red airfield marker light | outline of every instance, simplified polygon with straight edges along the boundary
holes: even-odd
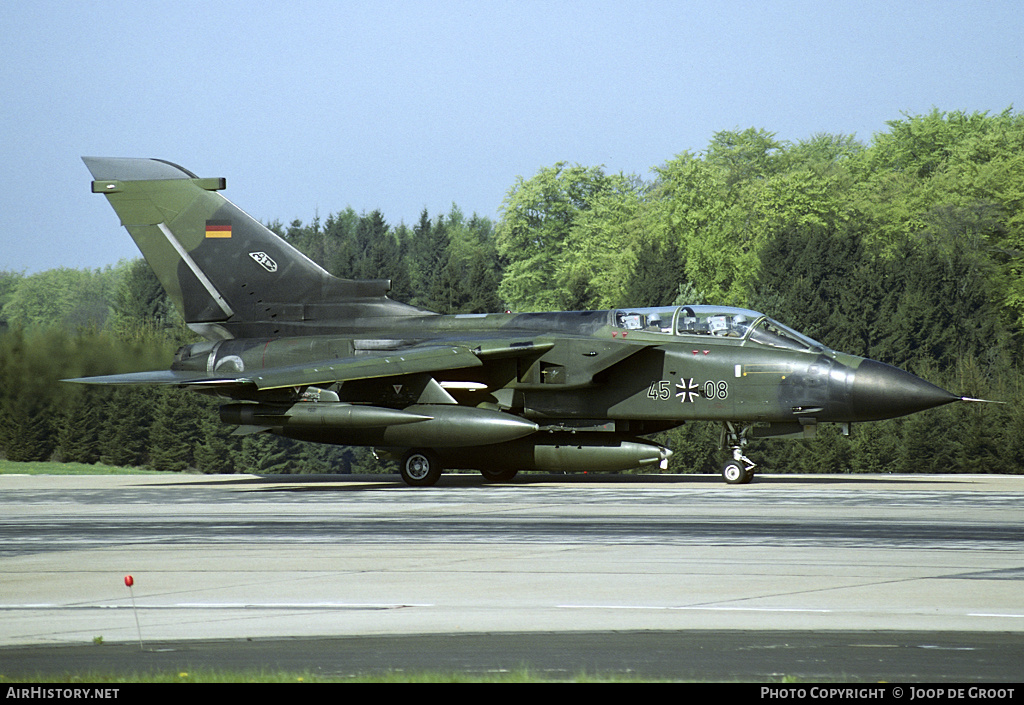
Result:
[[[137,610],[135,603],[133,590],[134,580],[133,576],[129,574],[124,577],[124,584],[128,587],[130,594],[137,628],[140,650],[143,650],[143,645],[141,637],[141,630]]]

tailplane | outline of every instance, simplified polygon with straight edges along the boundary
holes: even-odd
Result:
[[[82,158],[93,176],[92,191],[104,194],[190,327],[209,339],[314,333],[354,318],[421,315],[430,313],[387,299],[390,280],[349,280],[336,278],[218,193],[226,186],[224,178],[200,178],[180,166],[158,159]]]

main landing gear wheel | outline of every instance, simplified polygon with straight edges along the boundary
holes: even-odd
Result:
[[[403,480],[407,485],[419,487],[432,486],[437,482],[442,473],[442,467],[435,454],[428,450],[422,449],[413,449],[404,454],[400,464],[400,473]]]
[[[507,482],[512,480],[517,475],[518,470],[514,469],[496,470],[487,470],[481,469],[480,472],[487,481],[494,482]]]

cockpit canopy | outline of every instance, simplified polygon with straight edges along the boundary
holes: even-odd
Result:
[[[783,348],[811,352],[823,352],[829,350],[826,346],[760,313],[748,309],[702,305],[621,309],[613,311],[613,326],[629,330],[683,336],[711,336],[740,339],[744,345],[749,342]]]

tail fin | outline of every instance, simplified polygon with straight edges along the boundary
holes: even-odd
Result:
[[[190,327],[210,339],[324,332],[328,323],[373,316],[418,315],[428,313],[386,298],[390,280],[345,280],[334,277],[217,192],[225,188],[224,178],[201,178],[179,166],[163,160],[83,157],[93,177],[92,192],[104,194]]]

